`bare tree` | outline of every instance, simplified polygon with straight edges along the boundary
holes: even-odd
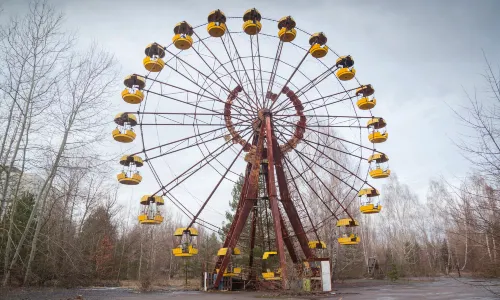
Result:
[[[489,178],[496,186],[500,181],[500,75],[497,74],[500,70],[495,71],[485,55],[486,70],[483,76],[486,87],[479,91],[474,89],[474,93],[465,92],[468,100],[468,105],[460,107],[459,109],[452,108],[459,119],[467,127],[471,129],[471,133],[465,133],[463,139],[459,139],[456,144],[463,154],[465,158],[472,162],[478,171]]]
[[[32,212],[28,224],[32,223],[37,215],[42,217],[50,190],[54,179],[62,163],[72,160],[69,154],[74,150],[83,148],[90,149],[101,134],[99,126],[102,122],[107,105],[106,100],[112,90],[112,84],[115,79],[115,61],[112,55],[98,49],[96,45],[92,45],[86,53],[80,54],[76,53],[70,56],[64,63],[65,70],[63,79],[58,82],[56,97],[56,104],[53,109],[55,116],[53,125],[55,129],[60,129],[59,135],[60,143],[53,151],[50,147],[46,151],[46,156],[52,158],[48,166],[46,178],[41,190],[37,196],[35,208]],[[25,282],[28,280],[32,263],[36,252],[36,248],[42,222],[38,220],[31,246],[31,252],[27,264]],[[15,254],[5,275],[3,285],[7,284],[10,271],[17,261],[20,249],[28,232],[24,232]]]

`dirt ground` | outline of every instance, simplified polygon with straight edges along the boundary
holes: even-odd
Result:
[[[9,291],[1,291],[0,299],[27,300],[38,300],[51,299],[64,300],[73,299],[96,300],[104,299],[115,300],[121,299],[128,300],[157,300],[161,299],[182,300],[230,300],[235,299],[239,300],[278,299],[322,299],[355,300],[376,299],[385,300],[402,299],[406,300],[423,299],[500,299],[500,280],[493,281],[489,280],[469,279],[436,278],[432,279],[403,281],[394,283],[380,280],[358,280],[335,284],[333,292],[315,296],[281,295],[274,292],[209,292],[187,291],[158,291],[146,293],[141,293],[133,289],[121,287],[68,289],[52,289],[48,288],[38,289],[17,289]]]

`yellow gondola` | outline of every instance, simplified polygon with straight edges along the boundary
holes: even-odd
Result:
[[[225,14],[224,14],[221,10],[216,10],[211,12],[208,16],[208,20],[207,31],[211,37],[222,37],[227,29],[226,24],[225,26],[226,20]]]
[[[225,256],[227,252],[228,248],[220,248],[217,253],[217,256]],[[239,248],[236,247],[232,250],[231,254],[234,255],[241,255],[241,252]]]
[[[386,178],[390,176],[391,172],[389,168],[387,163],[389,159],[387,155],[383,153],[375,153],[368,158],[368,163],[370,163],[369,175],[373,178],[375,179]],[[371,163],[375,163],[374,167]]]
[[[357,235],[353,233],[349,235],[345,234],[342,236],[338,238],[338,242],[342,245],[356,245],[360,243],[360,237]]]
[[[165,65],[165,63],[162,58],[165,56],[165,51],[163,47],[156,43],[152,43],[147,46],[145,50],[146,57],[143,60],[143,64],[146,69],[147,70],[151,72],[158,72],[162,70]]]
[[[156,196],[158,195],[153,196],[149,195],[143,195],[145,196],[141,197],[140,202],[141,205],[149,205],[150,203],[154,203],[157,205],[164,205],[164,200],[162,196]]]
[[[121,165],[129,167],[129,166],[134,165],[137,167],[142,167],[144,163],[141,157],[140,157],[136,155],[131,156],[129,155],[123,155],[120,159],[120,163]]]
[[[383,118],[371,118],[367,123],[367,128],[368,128],[370,132],[368,136],[369,141],[373,143],[380,143],[385,142],[388,138],[388,134],[385,128],[387,124]],[[381,133],[380,129],[384,129]]]
[[[361,205],[360,210],[361,213],[365,214],[369,214],[380,213],[381,209],[382,209],[382,205],[378,204],[368,203],[369,204]]]
[[[242,268],[234,266],[234,262],[232,261],[232,257],[234,256],[241,255],[241,252],[239,248],[236,247],[232,249],[231,254],[230,260],[223,274],[223,277],[233,277],[240,276],[241,274]],[[228,248],[220,248],[217,253],[217,256],[224,256],[227,254]],[[219,271],[219,269],[216,269],[217,274]]]
[[[173,42],[175,47],[180,50],[186,50],[192,47],[193,41],[192,36],[194,32],[193,29],[190,24],[184,21],[183,22],[177,23],[175,27],[174,28],[174,36],[172,39]]]
[[[336,63],[336,67],[340,68],[339,69],[336,73],[337,78],[343,81],[347,81],[352,79],[355,77],[356,71],[354,67],[353,68],[354,62],[353,58],[349,55],[347,56],[342,56],[337,59]]]
[[[163,68],[165,66],[165,62],[160,58],[152,58],[148,56],[146,56],[143,60],[143,64],[145,68],[145,69],[151,72],[160,72]]]
[[[177,257],[190,257],[194,255],[198,254],[198,249],[194,248],[192,245],[184,244],[180,244],[179,246],[173,249],[172,250],[172,254]]]
[[[146,214],[141,214],[138,216],[138,220],[140,224],[153,225],[161,224],[163,222],[164,218],[164,217],[160,215],[156,215],[152,218],[148,218],[150,217]]]
[[[322,32],[320,32],[312,35],[309,39],[309,43],[311,47],[309,51],[309,52],[313,57],[317,58],[321,58],[325,56],[328,52],[328,47],[326,46],[327,38]]]
[[[189,227],[191,228],[177,228],[174,233],[174,236],[178,237],[178,246],[172,249],[172,254],[177,257],[189,257],[198,254],[198,250],[194,243],[194,237],[198,236],[198,232],[195,228]]]
[[[262,28],[261,19],[261,15],[259,11],[257,9],[253,8],[254,9],[249,9],[244,13],[243,18],[244,23],[243,23],[242,27],[245,33],[249,35],[254,35],[258,34],[261,30]]]
[[[130,176],[126,173],[128,172],[122,172],[117,175],[117,179],[119,182],[119,183],[127,185],[137,185],[142,181],[142,177],[139,173],[135,173]]]
[[[141,209],[141,213],[138,218],[140,224],[148,224],[152,225],[157,224],[161,224],[164,218],[161,214],[159,207],[165,203],[163,197],[155,195],[156,196],[149,195],[145,195],[140,199]]]
[[[124,83],[126,87],[121,93],[122,99],[126,102],[132,104],[138,104],[142,102],[144,98],[144,94],[141,90],[145,88],[146,82],[144,78],[140,76],[134,75],[130,75],[125,78]]]
[[[368,110],[374,108],[376,104],[376,100],[374,97],[370,98],[371,94],[372,96],[374,92],[374,90],[371,85],[366,85],[361,87],[356,90],[356,96],[358,97],[357,106],[362,110]]]
[[[112,131],[112,135],[114,139],[119,142],[125,143],[129,143],[133,141],[137,137],[132,127],[137,126],[137,120],[134,114],[120,113],[115,116],[114,121],[117,125],[117,128]]]
[[[381,211],[382,207],[378,202],[379,201],[374,201],[374,198],[378,197],[380,195],[379,191],[373,188],[367,188],[359,191],[358,196],[360,199],[361,204],[360,209],[361,213],[365,214],[369,214],[378,213]]]
[[[142,167],[144,163],[142,159],[138,156],[134,155],[134,156],[125,155],[121,157],[120,162],[121,165],[125,167],[123,171],[117,175],[117,179],[121,184],[130,185],[137,185],[142,181],[142,177],[137,170],[138,167]]]
[[[337,221],[336,226],[339,227],[352,227],[359,226],[359,223],[355,220],[349,218],[345,218]]]
[[[281,268],[278,268],[274,271],[268,268],[266,268],[264,273],[263,271],[262,274],[263,279],[268,281],[281,280]],[[263,253],[262,260],[268,260],[272,258],[276,258],[278,253],[276,252],[278,251],[268,251]]]
[[[290,16],[289,16],[281,18],[278,22],[278,30],[279,28],[278,36],[282,42],[290,42],[294,40],[297,34],[297,32],[295,28],[296,24],[295,20]]]
[[[132,130],[131,129],[122,131],[119,129],[117,128],[112,131],[113,140],[124,143],[129,143],[135,140],[136,136],[135,132]]]
[[[155,42],[150,44],[145,48],[145,55],[149,57],[153,57],[164,58],[165,56],[165,51],[164,47]]]
[[[311,249],[326,249],[326,243],[322,241],[309,241],[308,243],[308,247]]]

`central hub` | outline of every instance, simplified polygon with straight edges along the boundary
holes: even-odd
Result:
[[[286,120],[287,114],[280,118],[280,121],[287,124],[280,126],[295,126],[295,130],[290,132],[291,137],[282,144],[279,147],[283,154],[292,151],[302,139],[306,128],[306,118],[303,113],[304,108],[299,98],[294,92],[285,86],[282,91],[288,98],[289,103],[295,110],[295,114],[287,116],[292,117],[298,117],[298,120],[290,121]],[[236,86],[229,94],[224,106],[224,119],[226,127],[229,132],[229,134],[223,137],[228,141],[232,140],[233,144],[240,144],[245,152],[248,152],[244,160],[250,161],[251,157],[255,154],[256,146],[249,143],[244,139],[236,129],[235,125],[232,120],[232,106],[234,101],[238,99],[238,94],[243,90],[241,86]],[[249,119],[254,132],[260,131],[262,125],[264,124],[266,116],[272,116],[272,111],[267,108],[262,108],[257,111],[257,116]]]
[[[264,118],[264,116],[269,115],[269,116],[273,114],[272,113],[270,109],[267,108],[263,108],[258,111],[258,115],[259,119],[263,120]]]

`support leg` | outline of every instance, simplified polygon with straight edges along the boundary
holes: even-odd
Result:
[[[265,118],[266,135],[267,145],[268,172],[269,182],[269,190],[268,190],[275,233],[277,250],[280,262],[281,273],[282,287],[283,289],[287,289],[288,284],[287,280],[286,259],[284,249],[283,238],[282,234],[279,209],[278,204],[276,188],[275,183],[275,173],[274,163],[272,135],[271,126],[271,118],[268,114]]]

